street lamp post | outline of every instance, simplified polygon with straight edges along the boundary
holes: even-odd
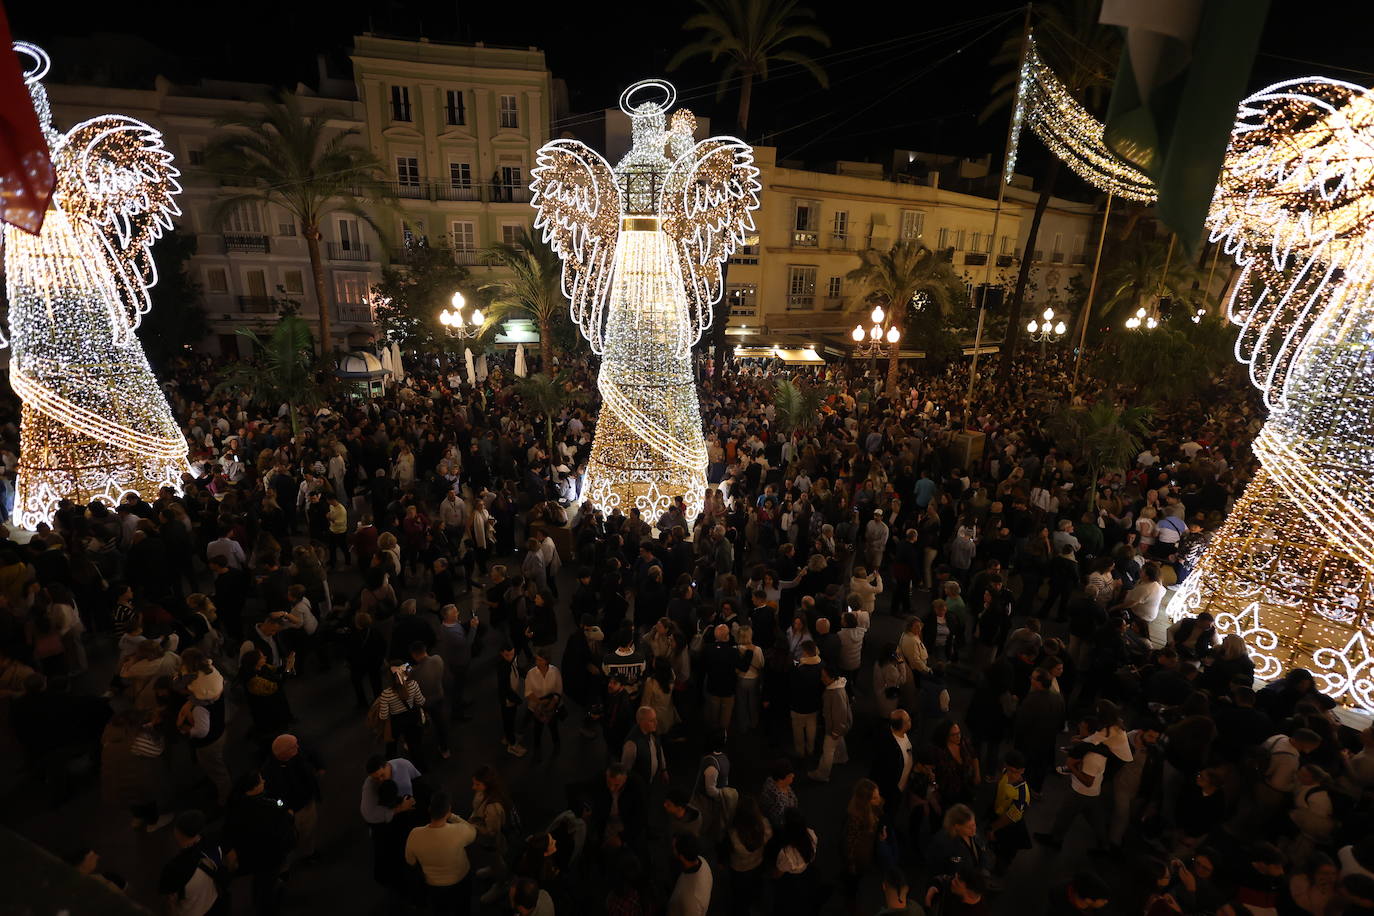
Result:
[[[1029,339],[1040,343],[1042,363],[1046,355],[1046,345],[1050,342],[1056,342],[1063,337],[1067,329],[1064,320],[1057,320],[1053,308],[1047,307],[1042,314],[1040,322],[1034,319],[1029,321],[1026,327]]]
[[[895,325],[887,328],[885,335],[882,327],[886,316],[881,306],[876,306],[870,315],[871,324],[866,330],[861,323],[855,326],[849,334],[855,343],[855,355],[859,358],[867,358],[869,362],[869,372],[872,373],[876,367],[877,360],[890,355],[898,345],[902,335]],[[885,338],[888,346],[883,346]]]
[[[476,338],[481,333],[485,319],[479,309],[473,309],[469,319],[464,318],[462,311],[465,306],[465,299],[461,292],[455,292],[451,299],[452,309],[445,309],[437,316],[448,337],[467,340]]]

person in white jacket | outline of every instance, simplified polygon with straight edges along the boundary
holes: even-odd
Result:
[[[862,610],[870,614],[874,613],[876,596],[883,592],[883,581],[877,569],[870,574],[865,566],[857,565],[854,569],[849,585],[849,595],[859,598],[856,604],[851,597],[852,610]]]
[[[842,618],[842,627],[837,636],[839,644],[838,663],[841,671],[852,683],[860,668],[864,641],[868,629],[860,625],[854,612],[846,612]]]

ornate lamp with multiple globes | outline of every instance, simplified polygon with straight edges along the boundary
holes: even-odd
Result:
[[[537,228],[564,261],[563,283],[574,321],[602,361],[597,384],[603,400],[587,471],[586,497],[601,510],[638,508],[651,523],[680,496],[691,518],[703,505],[707,459],[689,350],[712,320],[723,287],[722,264],[754,229],[751,211],[757,208],[761,189],[751,147],[729,136],[694,142],[695,118],[683,108],[668,116],[677,94],[670,84],[650,79],[627,88],[619,103],[632,122],[632,148],[613,169],[600,154],[578,141],[558,138],[542,147],[530,181]]]
[[[48,69],[47,53],[32,45],[16,42],[14,50],[33,62],[24,75],[51,151],[57,186],[38,236],[7,225],[4,229],[4,261],[10,320],[10,384],[22,400],[21,445],[14,516],[25,529],[51,520],[60,501],[117,503],[127,492],[153,497],[162,485],[181,489],[181,473],[188,471],[186,442],[133,332],[150,305],[148,290],[157,280],[150,248],[180,212],[172,197],[180,191],[177,172],[158,132],[145,123],[120,115],[102,115],[73,126],[65,135],[55,132],[42,80]]]

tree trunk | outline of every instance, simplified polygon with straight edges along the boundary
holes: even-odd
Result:
[[[729,264],[728,259],[722,266],[722,297],[716,308],[713,324],[711,330],[711,339],[716,377],[720,377],[723,373],[728,343],[726,333],[730,316],[731,305],[728,290],[728,282]]]
[[[753,76],[751,72],[745,71],[743,75],[743,79],[737,117],[737,126],[740,140],[744,139],[747,132],[751,101]]]
[[[542,317],[539,321],[540,345],[540,351],[542,366],[542,370],[550,379],[554,379],[553,349],[551,323],[549,317]]]
[[[309,224],[303,222],[301,228],[306,241],[317,298],[320,328],[319,352],[321,356],[327,355],[333,348],[332,344],[329,311],[330,306],[326,291],[325,277],[320,248],[321,233],[318,226]]]
[[[1009,378],[1022,327],[1020,321],[1025,291],[1032,262],[1039,229],[1053,190],[1060,160],[1052,156],[1043,179],[1041,191],[1037,201],[1022,257],[1016,287],[1008,311],[1008,324],[998,374],[999,379],[1004,381]]]

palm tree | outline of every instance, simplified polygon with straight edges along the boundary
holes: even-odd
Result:
[[[554,454],[554,425],[555,419],[566,403],[565,390],[561,380],[553,377],[546,372],[540,372],[524,379],[516,384],[516,392],[522,404],[531,414],[543,416],[545,421],[547,454],[551,462]]]
[[[1112,85],[1119,60],[1120,30],[1098,23],[1099,4],[1097,0],[1057,0],[1034,8],[1038,17],[1034,29],[1039,54],[1076,100],[1090,106],[1100,105],[1107,89]],[[1016,285],[1008,310],[1008,327],[1003,346],[999,374],[1002,379],[1009,377],[1023,323],[1020,318],[1040,225],[1054,189],[1060,161],[1052,155],[1040,182],[1040,189],[1023,251]],[[981,117],[986,120],[993,112],[1012,105],[1019,80],[1023,34],[1019,31],[1006,40],[990,63],[1006,70],[993,85],[993,97]]]
[[[774,388],[774,405],[780,429],[785,433],[806,432],[814,429],[819,424],[824,395],[817,387],[796,383],[789,379],[777,379]]]
[[[846,275],[847,280],[860,284],[864,292],[863,301],[882,305],[887,315],[887,326],[896,326],[901,333],[906,326],[906,310],[918,293],[923,293],[934,306],[947,314],[965,293],[963,283],[955,274],[951,265],[918,241],[898,241],[887,253],[870,248],[859,253],[861,264]],[[895,394],[897,386],[898,346],[892,346],[886,382],[888,395]]]
[[[707,55],[713,64],[724,57],[726,63],[719,76],[717,97],[723,96],[733,79],[740,80],[740,95],[737,113],[737,128],[742,138],[747,132],[754,79],[767,80],[770,64],[779,62],[798,65],[810,73],[822,88],[828,88],[828,78],[822,67],[806,54],[784,46],[801,39],[811,40],[828,49],[831,40],[822,29],[811,23],[815,12],[798,6],[796,0],[696,0],[702,11],[691,16],[683,24],[683,31],[701,31],[699,39],[679,49],[666,67],[671,72],[693,57]]]
[[[798,6],[796,0],[696,0],[702,10],[684,21],[683,30],[700,32],[698,39],[680,49],[666,67],[671,72],[693,57],[707,55],[712,63],[724,59],[717,86],[717,98],[722,97],[733,81],[739,79],[740,93],[737,114],[736,130],[741,139],[747,135],[754,80],[768,79],[770,63],[795,64],[808,71],[822,88],[828,88],[828,77],[823,68],[810,56],[787,46],[799,40],[811,40],[828,49],[831,40],[822,29],[812,23],[814,11]],[[723,370],[727,347],[726,330],[728,326],[730,309],[727,296],[717,307],[711,333],[711,340],[717,373]],[[722,281],[723,288],[730,269],[727,262]]]
[[[1177,312],[1181,307],[1190,315],[1199,307],[1208,307],[1214,299],[1205,288],[1205,272],[1188,256],[1179,250],[1170,251],[1170,244],[1161,238],[1136,237],[1115,247],[1103,269],[1100,283],[1104,294],[1096,310],[1101,317],[1117,312],[1133,313],[1153,298],[1171,298]]]
[[[318,377],[323,358],[316,360],[309,324],[297,315],[287,315],[281,319],[268,337],[264,339],[251,329],[241,328],[236,332],[250,341],[254,355],[248,360],[226,367],[216,393],[246,394],[254,402],[268,408],[287,403],[294,436],[299,436],[299,409],[318,407],[324,401],[324,388]]]
[[[521,228],[514,243],[497,243],[487,250],[494,263],[507,269],[512,276],[483,284],[480,290],[493,293],[492,308],[496,319],[512,313],[522,313],[533,320],[539,329],[542,370],[546,373],[553,373],[553,324],[560,312],[569,307],[562,290],[562,262],[553,250],[527,228]]]
[[[1144,437],[1151,435],[1150,421],[1154,412],[1148,407],[1132,407],[1120,408],[1104,400],[1087,407],[1067,407],[1051,418],[1047,425],[1047,431],[1072,454],[1087,463],[1089,475],[1088,496],[1090,509],[1096,505],[1096,484],[1103,468],[1127,467],[1139,453]]]
[[[386,183],[384,166],[372,152],[354,142],[358,130],[337,130],[329,124],[341,114],[324,109],[306,115],[295,96],[283,93],[252,111],[219,120],[218,125],[231,129],[210,142],[204,152],[205,171],[234,190],[217,200],[212,214],[221,224],[235,208],[245,203],[272,203],[290,213],[307,245],[319,311],[321,354],[333,348],[324,266],[320,250],[321,224],[328,210],[354,215],[385,236],[374,216],[375,209],[392,210],[395,199]]]

